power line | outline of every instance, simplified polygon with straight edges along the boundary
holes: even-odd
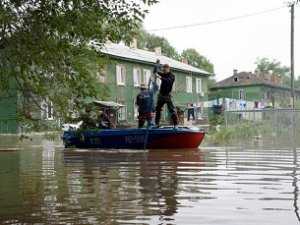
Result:
[[[207,21],[198,23],[188,24],[183,25],[166,27],[153,29],[152,29],[147,30],[151,32],[158,31],[162,31],[178,29],[183,29],[193,27],[203,26],[213,24],[219,23],[232,21],[242,19],[256,16],[269,13],[280,10],[281,9],[286,8],[286,6],[281,6],[283,7],[280,7],[269,9],[262,11],[246,14],[241,15],[233,17],[224,18],[215,20]]]

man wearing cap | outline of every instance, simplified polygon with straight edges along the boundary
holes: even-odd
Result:
[[[178,125],[178,119],[174,104],[173,105],[171,93],[175,79],[175,75],[171,72],[170,67],[168,64],[164,64],[162,70],[163,68],[163,71],[157,73],[157,77],[161,80],[160,90],[158,96],[156,108],[156,115],[155,120],[156,126],[158,126],[159,128],[161,116],[161,112],[164,105],[167,104],[168,110],[171,115],[171,118],[175,127],[176,126]]]
[[[138,114],[139,112],[138,119],[138,126],[139,128],[143,128],[146,120],[147,122],[147,126],[149,127],[153,126],[153,117],[154,105],[153,98],[155,91],[155,87],[150,90],[148,88],[145,84],[141,84],[140,88],[140,92],[137,96],[136,100],[136,104],[138,107]]]

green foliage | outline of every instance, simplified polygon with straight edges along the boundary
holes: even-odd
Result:
[[[40,120],[35,120],[29,119],[22,117],[20,120],[20,124],[23,129],[22,132],[25,133],[37,132],[52,131],[61,131],[61,127],[54,121],[48,122],[50,121]]]
[[[229,143],[231,140],[232,135],[233,137],[233,130],[231,129],[226,129],[223,127],[221,127],[221,129],[217,131],[216,129],[212,134],[211,132],[208,136],[209,143],[210,142],[216,144],[220,144]]]
[[[291,83],[290,72],[290,68],[284,65],[282,65],[282,63],[275,59],[262,58],[258,58],[256,62],[255,61],[256,67],[256,71],[263,73],[268,73],[269,71],[273,71],[274,74],[278,75],[282,78],[283,82],[283,85],[290,87]],[[300,89],[300,74],[298,77],[297,75],[294,84],[296,89]]]
[[[73,100],[82,97],[91,96],[102,99],[107,95],[107,90],[103,85],[99,84],[97,74],[104,61],[90,45],[91,41],[99,43],[104,43],[108,40],[115,42],[122,40],[129,40],[147,12],[144,6],[155,4],[156,0],[131,1],[127,0],[92,0],[88,1],[80,0],[35,0],[5,0],[0,2],[0,89],[8,89],[8,79],[14,79],[18,86],[19,91],[37,105],[42,100],[52,101],[56,114],[60,118],[66,118],[70,111],[77,107]]]
[[[61,132],[45,132],[43,135],[43,139],[45,140],[52,141],[56,141],[61,140]]]
[[[138,44],[138,48],[143,49],[147,49],[151,51],[154,51],[156,47],[161,47],[162,51],[163,54],[171,58],[178,60],[180,60],[180,55],[174,47],[170,44],[168,40],[162,37],[152,34],[148,33],[148,32],[141,28],[142,29],[138,29],[137,34]]]
[[[209,116],[209,124],[212,126],[216,126],[225,124],[224,123],[224,114],[218,115],[214,113],[211,113],[213,114]]]
[[[189,49],[187,49],[182,52],[181,57],[187,59],[189,64],[193,66],[207,71],[207,72],[211,72],[209,73],[214,74],[214,65],[205,57],[199,54],[200,53],[196,50],[191,48]]]
[[[183,58],[187,59],[189,64],[193,66],[204,70],[211,73],[212,74],[214,74],[214,65],[205,57],[201,55],[194,49],[188,49],[184,50],[181,54],[177,51],[175,47],[172,46],[166,38],[158,36],[154,34],[149,33],[142,28],[140,27],[136,32],[138,48],[143,49],[147,49],[151,51],[154,51],[156,47],[161,47],[163,55],[164,55],[179,61]],[[216,82],[212,79],[211,78],[210,83],[212,85]]]
[[[216,81],[214,77],[214,65],[204,56],[200,55],[200,53],[195,49],[190,48],[183,51],[181,55],[181,58],[183,58],[187,60],[189,64],[193,66],[204,70],[212,74],[213,75],[209,77],[207,87],[208,85],[208,90],[216,84]]]
[[[257,72],[268,73],[269,71],[273,71],[273,73],[282,76],[289,76],[290,71],[289,67],[282,65],[278,60],[274,59],[262,58],[258,58],[256,62],[255,61],[256,67]]]
[[[209,91],[210,89],[211,88],[215,86],[217,82],[214,77],[210,76],[208,80],[207,86],[208,88]]]
[[[296,89],[300,90],[300,75],[297,75],[299,76],[295,76],[297,77],[294,82],[294,84]]]
[[[284,85],[289,86],[290,86],[290,68],[286,66],[282,65],[282,63],[275,59],[262,58],[258,58],[256,62],[255,61],[256,67],[256,71],[262,73],[267,73],[271,71],[276,75],[280,76],[282,78],[283,82]]]
[[[218,129],[212,132],[209,136],[211,142],[220,144],[233,142],[238,141],[240,141],[245,142],[250,140],[255,137],[259,136],[261,131],[257,126],[253,126],[253,124],[248,122],[241,122],[241,123],[231,127],[227,128],[225,126],[221,126],[220,129]]]

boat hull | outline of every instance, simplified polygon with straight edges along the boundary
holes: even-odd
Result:
[[[201,143],[205,135],[205,133],[196,129],[186,128],[179,128],[175,129],[171,128],[160,128],[156,129],[116,129],[96,131],[68,131],[64,132],[63,139],[66,148],[70,147],[83,148],[91,148],[114,149],[174,149],[193,148],[197,148]]]

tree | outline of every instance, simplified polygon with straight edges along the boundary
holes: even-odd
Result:
[[[277,75],[281,77],[283,81],[283,85],[289,86],[290,84],[290,68],[286,66],[282,65],[283,64],[279,61],[275,59],[263,58],[258,58],[256,62],[255,61],[256,67],[256,71],[263,74],[266,73],[268,73],[272,71],[272,73]]]
[[[153,51],[154,51],[156,47],[161,47],[162,51],[163,54],[167,56],[176,60],[178,60],[180,59],[180,55],[174,47],[170,44],[168,40],[162,37],[152,34],[149,33],[142,28],[139,28],[137,32],[138,48],[143,49],[147,49]]]
[[[286,66],[282,65],[283,64],[279,61],[275,59],[262,58],[258,58],[256,62],[255,61],[257,71],[263,73],[267,73],[271,71],[275,74],[279,75],[280,76],[289,76],[290,70],[290,68]]]
[[[183,58],[187,59],[189,64],[200,69],[202,69],[214,75],[214,65],[205,57],[201,55],[197,52],[197,50],[191,48],[184,50],[180,55],[177,51],[169,42],[168,40],[162,37],[151,34],[146,31],[141,26],[137,29],[136,34],[136,35],[138,42],[138,48],[143,49],[147,49],[153,51],[154,51],[156,47],[161,47],[162,49],[162,53],[166,56],[167,56],[176,60],[182,60]],[[214,86],[216,82],[214,78],[211,75],[208,81],[208,88]]]
[[[193,66],[204,70],[212,74],[208,80],[208,88],[210,88],[214,86],[216,82],[216,81],[213,76],[214,76],[214,65],[205,57],[199,54],[197,50],[190,48],[191,49],[187,49],[182,52],[181,57],[187,60],[189,64]]]
[[[298,77],[297,75],[297,79],[296,77],[294,84],[295,86],[295,90],[296,89],[300,90],[300,75]]]
[[[151,5],[157,2],[156,0],[142,0],[138,1],[118,0],[2,0],[0,5],[0,89],[8,90],[11,83],[15,84],[19,91],[38,104],[41,99],[52,102],[58,116],[63,118],[67,116],[72,100],[88,96],[103,97],[105,89],[97,83],[97,73],[103,62],[91,42],[104,43],[108,40],[115,42],[131,39],[133,33],[143,19],[147,11],[145,6]]]
[[[190,48],[191,49],[187,49],[182,52],[181,57],[187,60],[189,64],[193,66],[204,70],[211,73],[212,74],[214,74],[214,67],[212,63],[205,57],[199,54],[197,50]]]
[[[138,41],[138,45],[137,47],[141,49],[147,49],[153,51],[154,51],[156,47],[161,47],[162,51],[162,53],[166,56],[167,56],[176,60],[180,60],[183,58],[187,59],[189,64],[196,67],[207,71],[213,74],[214,72],[214,67],[212,63],[205,57],[201,55],[194,49],[188,49],[184,50],[181,54],[179,54],[175,47],[172,46],[166,38],[158,36],[154,34],[149,33],[140,26],[137,30],[136,32],[136,36]]]

